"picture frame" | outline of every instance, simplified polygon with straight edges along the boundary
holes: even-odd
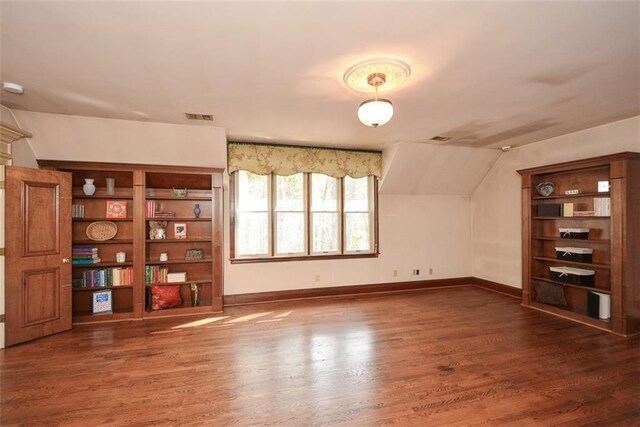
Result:
[[[199,260],[204,258],[204,251],[201,249],[189,249],[185,251],[185,260]]]
[[[187,238],[187,224],[185,223],[175,223],[174,226],[174,239],[182,240]]]
[[[106,218],[112,219],[115,218],[127,218],[127,202],[123,200],[106,200]]]
[[[92,293],[92,314],[108,314],[113,312],[113,305],[112,290],[108,290],[96,291]]]

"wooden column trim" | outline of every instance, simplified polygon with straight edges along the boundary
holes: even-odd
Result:
[[[144,171],[140,170],[133,170],[133,177],[133,243],[134,253],[133,252],[134,273],[133,317],[140,320],[143,316],[145,301],[145,275],[146,253],[146,197],[145,190],[146,176]]]

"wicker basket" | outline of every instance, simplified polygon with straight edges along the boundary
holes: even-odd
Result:
[[[99,221],[91,223],[87,228],[86,233],[88,238],[95,241],[104,241],[109,240],[115,237],[117,233],[117,226],[114,222],[106,221]]]

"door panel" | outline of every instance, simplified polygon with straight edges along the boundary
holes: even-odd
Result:
[[[23,182],[22,212],[27,213],[24,222],[24,236],[25,234],[24,256],[33,256],[49,254],[60,254],[59,241],[59,186],[57,183]]]
[[[24,306],[24,317],[23,321],[25,326],[30,326],[45,322],[52,321],[59,318],[59,300],[61,287],[59,281],[57,269],[47,269],[49,270],[31,271],[23,271],[23,277],[22,302]]]
[[[61,172],[14,167],[6,167],[6,196],[5,219],[6,251],[5,296],[6,313],[5,324],[6,345],[11,345],[71,329],[71,301],[72,297],[71,276],[71,174]]]

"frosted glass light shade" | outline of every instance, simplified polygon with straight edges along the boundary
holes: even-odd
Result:
[[[363,102],[358,109],[358,117],[361,122],[367,126],[376,127],[386,124],[393,116],[393,107],[391,102],[386,99],[370,99]]]

